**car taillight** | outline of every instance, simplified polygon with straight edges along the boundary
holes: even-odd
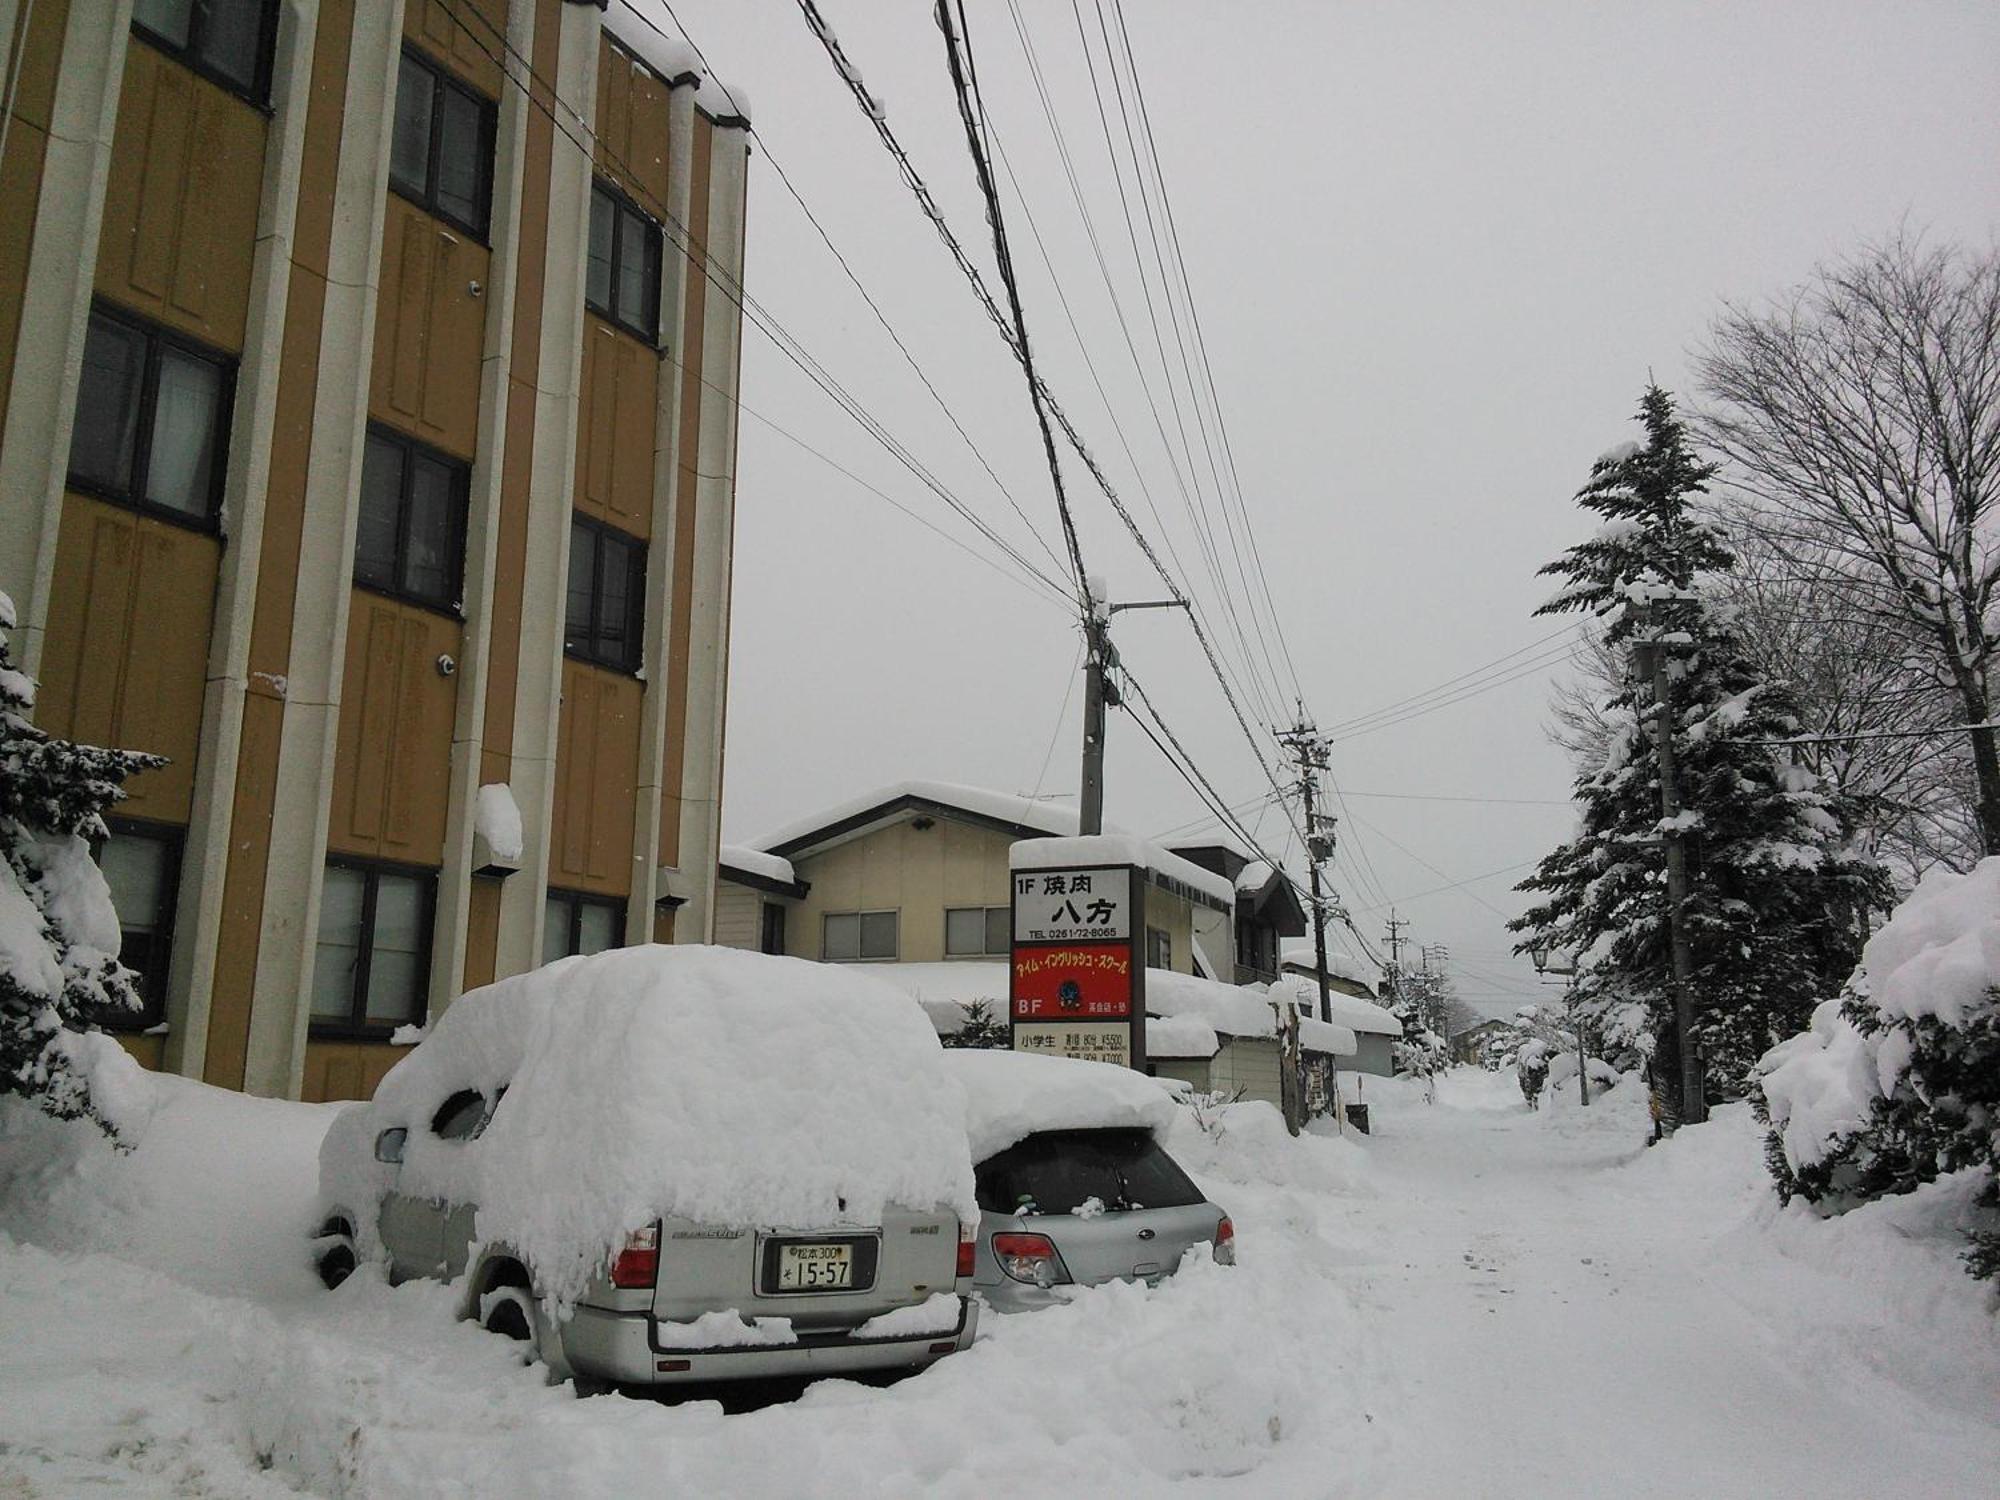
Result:
[[[1232,1220],[1225,1215],[1219,1222],[1213,1244],[1213,1257],[1218,1264],[1233,1265],[1235,1260],[1234,1241],[1235,1233]]]
[[[961,1221],[959,1225],[959,1233],[955,1276],[959,1279],[971,1278],[975,1273],[976,1229],[974,1224]]]
[[[997,1233],[991,1238],[994,1255],[1004,1273],[1012,1279],[1045,1287],[1071,1280],[1048,1236],[1029,1233]]]
[[[610,1278],[613,1286],[622,1289],[651,1289],[656,1283],[659,1259],[660,1226],[656,1223],[629,1233],[622,1248],[617,1252],[611,1263]]]

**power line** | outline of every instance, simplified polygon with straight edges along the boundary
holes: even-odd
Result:
[[[1557,631],[1443,681],[1426,690],[1383,706],[1366,714],[1328,726],[1325,733],[1336,734],[1420,703],[1473,678],[1481,677],[1515,659],[1533,653],[1540,653],[1554,642],[1576,634],[1585,628],[1584,622],[1574,622]]]
[[[441,0],[449,18],[478,50],[500,67],[503,79],[517,88],[527,103],[548,118],[554,128],[590,161],[601,148],[606,159],[625,175],[629,189],[670,233],[666,237],[683,259],[700,271],[813,382],[919,480],[1027,574],[1062,598],[1066,592],[952,493],[788,332],[780,321],[752,297],[727,268],[717,264],[668,206],[649,191],[619,154],[596,139],[587,124],[566,110],[590,139],[583,139],[520,75],[540,85],[550,99],[561,99],[557,90],[507,38],[504,33],[482,15],[474,14],[501,50],[497,51],[466,22],[454,0]]]

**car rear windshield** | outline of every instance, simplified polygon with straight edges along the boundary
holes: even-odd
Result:
[[[976,1168],[977,1201],[983,1211],[1013,1214],[1069,1214],[1094,1198],[1108,1210],[1192,1206],[1204,1201],[1203,1194],[1147,1131],[1138,1128],[1038,1132],[990,1158]]]

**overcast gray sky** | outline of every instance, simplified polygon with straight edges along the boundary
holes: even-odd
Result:
[[[1942,240],[1987,242],[2000,215],[2000,5],[1966,4],[1224,4],[1126,0],[1125,14],[1227,432],[1285,645],[1244,664],[1159,433],[1180,444],[1070,0],[1017,0],[1159,412],[1156,424],[1071,195],[1006,0],[966,0],[984,103],[1021,192],[1002,186],[1031,335],[1049,382],[1157,547],[1177,555],[1259,723],[1289,708],[1293,676],[1322,728],[1367,716],[1545,639],[1564,622],[1530,618],[1546,589],[1533,573],[1583,531],[1571,498],[1596,454],[1624,438],[1648,372],[1675,391],[1721,298],[1758,300],[1800,281],[1818,262],[1907,221]],[[1072,614],[994,566],[995,552],[754,331],[746,334],[724,828],[736,842],[877,784],[922,776],[1073,799],[1077,782],[1079,637]],[[721,77],[747,91],[756,120],[746,280],[754,298],[955,494],[1053,574],[1010,500],[1060,556],[1053,497],[1022,379],[791,0],[674,0],[674,9]],[[1345,797],[1335,883],[1376,946],[1392,900],[1422,943],[1448,943],[1461,992],[1482,1009],[1506,1012],[1536,990],[1531,966],[1506,956],[1513,881],[1570,828],[1569,769],[1547,739],[1547,648],[1466,679],[1466,686],[1531,669],[1478,696],[1337,741],[1332,772]],[[928,0],[821,0],[821,8],[997,293],[990,248]],[[1118,643],[1169,723],[1232,805],[1269,790],[1184,621],[1166,612],[1120,617]],[[1128,717],[1112,716],[1106,818],[1149,835],[1195,822],[1202,808]],[[1067,463],[1084,555],[1117,599],[1158,598],[1160,586],[1078,464]],[[784,169],[999,478],[990,477],[919,382],[772,169]],[[955,547],[758,419],[766,417],[961,543]],[[1092,0],[1080,0],[1118,150],[1125,151]],[[1087,368],[1027,219],[1032,213],[1097,375]],[[1286,822],[1252,804],[1245,822],[1276,850]],[[1188,427],[1199,498],[1218,505],[1200,438]],[[1223,533],[1215,533],[1239,612],[1249,610]]]

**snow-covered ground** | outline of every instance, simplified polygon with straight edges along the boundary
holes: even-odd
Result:
[[[2000,1327],[1989,1295],[1959,1270],[1949,1227],[1968,1193],[1954,1182],[1829,1223],[1776,1207],[1762,1180],[1756,1126],[1740,1108],[1654,1152],[1640,1150],[1644,1104],[1629,1085],[1582,1112],[1566,1101],[1529,1114],[1509,1076],[1457,1071],[1430,1108],[1404,1086],[1370,1080],[1376,1136],[1290,1140],[1266,1106],[1226,1111],[1217,1139],[1184,1120],[1172,1147],[1238,1224],[1239,1266],[1193,1265],[1157,1290],[1114,1285],[1043,1314],[986,1318],[974,1350],[888,1388],[824,1381],[797,1401],[730,1416],[710,1401],[671,1405],[549,1388],[498,1339],[452,1321],[450,1293],[430,1284],[392,1289],[364,1271],[332,1295],[318,1290],[302,1253],[327,1108],[259,1102],[165,1079],[146,1141],[129,1157],[93,1150],[72,1162],[42,1126],[0,1136],[0,1495],[140,1494],[425,1496],[776,1495],[1768,1496],[2000,1495]]]

